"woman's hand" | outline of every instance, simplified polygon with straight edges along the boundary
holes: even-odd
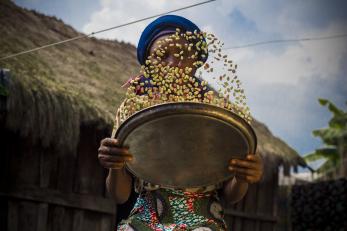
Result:
[[[127,161],[131,161],[134,157],[128,152],[128,148],[120,147],[117,139],[107,138],[106,138],[101,141],[100,146],[98,150],[98,158],[101,165],[106,168],[113,169],[122,169]]]
[[[262,159],[259,154],[248,154],[245,159],[232,159],[230,160],[228,169],[235,174],[236,180],[241,181],[249,183],[254,183],[259,182],[263,174],[263,163]]]

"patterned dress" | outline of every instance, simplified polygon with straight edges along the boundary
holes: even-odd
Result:
[[[130,214],[128,219],[121,221],[117,229],[119,231],[169,231],[188,230],[201,231],[223,231],[227,230],[226,225],[223,219],[223,209],[219,199],[216,186],[213,186],[214,190],[210,191],[211,188],[178,190],[163,188],[157,185],[151,185],[136,178],[135,187],[135,191],[140,194]]]

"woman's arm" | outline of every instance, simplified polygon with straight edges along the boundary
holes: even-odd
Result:
[[[132,160],[133,156],[129,153],[127,148],[119,147],[118,140],[110,138],[106,138],[101,141],[100,146],[98,150],[98,158],[101,165],[105,168],[109,169],[109,173],[106,181],[106,185],[107,189],[116,202],[116,203],[121,204],[127,201],[130,195],[132,186],[132,178],[130,174],[126,171],[125,167],[125,163]]]
[[[118,140],[112,139],[115,135],[116,131],[120,124],[120,112],[124,106],[125,101],[123,101],[116,113],[114,128],[112,132],[111,138],[107,138],[102,141],[99,150],[99,158],[100,164],[104,167],[109,169],[108,175],[106,179],[106,187],[111,196],[117,204],[123,204],[128,200],[131,193],[132,187],[132,179],[131,175],[127,172],[124,166],[126,161],[130,161],[132,159],[132,155],[129,153],[127,148],[123,148],[118,146]]]
[[[124,167],[121,169],[109,169],[109,173],[106,180],[106,185],[107,189],[111,196],[116,202],[118,204],[122,204],[126,202],[128,200],[131,193],[132,187],[132,178],[128,172],[126,171]]]
[[[234,176],[233,178],[228,181],[227,180],[224,184],[223,191],[223,197],[226,202],[231,204],[240,201],[245,195],[248,189],[248,183],[244,181],[237,180],[236,176],[235,178]]]

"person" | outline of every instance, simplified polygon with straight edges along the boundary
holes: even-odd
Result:
[[[101,141],[98,151],[98,158],[101,165],[109,170],[106,182],[106,186],[110,194],[117,204],[122,204],[126,202],[131,194],[133,185],[139,196],[128,218],[124,220],[118,225],[117,230],[197,230],[227,230],[225,222],[223,218],[223,209],[221,205],[221,199],[228,203],[234,203],[242,199],[246,193],[249,184],[259,182],[263,173],[263,165],[262,160],[259,154],[250,153],[245,159],[231,159],[228,164],[228,169],[235,174],[235,177],[218,185],[213,185],[202,188],[193,188],[181,190],[166,188],[151,184],[131,175],[125,167],[126,163],[132,161],[134,157],[129,151],[129,147],[121,147],[117,139],[111,138],[106,138]],[[176,15],[167,15],[159,18],[148,25],[141,36],[137,50],[138,59],[141,65],[145,63],[148,55],[154,53],[158,46],[165,46],[165,42],[175,31],[177,27],[182,31],[201,31],[196,25],[187,19]],[[193,75],[198,67],[193,65],[196,60],[177,58],[175,47],[166,46],[167,48],[165,56],[161,57],[161,61],[173,67],[183,68],[188,67],[192,68]],[[178,40],[175,42],[184,46],[184,40]],[[204,62],[207,57],[201,58],[200,56],[200,61]],[[118,122],[115,127],[119,127],[119,117]],[[143,94],[143,92],[137,92],[137,94]],[[129,87],[130,81],[127,84]]]

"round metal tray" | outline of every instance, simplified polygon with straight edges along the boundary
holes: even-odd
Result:
[[[252,127],[240,117],[228,110],[208,104],[188,102],[170,103],[161,104],[147,108],[136,113],[123,122],[118,129],[115,136],[119,141],[121,145],[129,147],[129,152],[135,157],[131,163],[127,163],[128,170],[138,177],[148,182],[171,188],[187,188],[211,185],[224,181],[232,177],[231,172],[227,169],[230,158],[243,158],[250,153],[255,153],[257,139]]]

